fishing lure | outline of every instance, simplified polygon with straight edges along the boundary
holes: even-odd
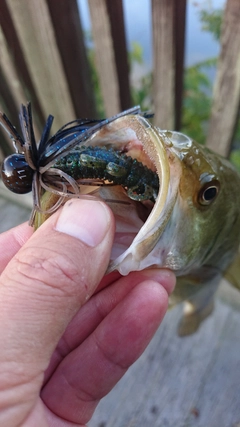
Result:
[[[157,174],[136,160],[119,151],[102,147],[84,147],[83,145],[93,134],[104,126],[123,116],[134,114],[141,114],[145,117],[152,117],[147,113],[141,113],[140,107],[134,107],[108,119],[98,120],[80,119],[68,123],[58,130],[51,138],[50,133],[54,117],[50,114],[47,120],[39,143],[37,145],[33,129],[31,105],[29,102],[27,106],[21,105],[20,122],[23,138],[18,133],[5,114],[0,113],[0,124],[5,130],[13,142],[16,152],[5,159],[2,165],[1,176],[6,187],[13,192],[23,194],[32,191],[33,197],[33,209],[29,222],[32,226],[36,212],[52,213],[60,206],[65,198],[79,193],[79,185],[84,183],[82,178],[92,181],[96,185],[122,185],[126,190],[129,197],[135,200],[155,200],[158,192],[159,183]],[[45,212],[41,206],[41,196],[44,189],[60,196],[57,202]]]
[[[66,173],[76,180],[81,184],[81,180],[86,178],[95,179],[95,184],[108,182],[114,185],[122,185],[127,191],[129,198],[139,201],[146,200],[150,200],[155,201],[159,190],[159,180],[157,174],[137,160],[130,157],[120,151],[117,151],[112,148],[108,149],[105,147],[87,147],[83,146],[77,148],[66,156],[57,160],[53,166]],[[88,181],[85,183],[89,185]]]

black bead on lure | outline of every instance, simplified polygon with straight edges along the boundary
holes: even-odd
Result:
[[[68,123],[58,130],[51,138],[50,133],[54,117],[50,114],[47,120],[39,144],[35,138],[32,120],[31,103],[26,106],[22,105],[20,113],[20,122],[23,138],[18,133],[5,114],[0,113],[0,123],[13,142],[16,153],[9,156],[3,161],[1,172],[2,179],[6,187],[14,193],[23,194],[33,191],[33,209],[30,221],[32,226],[36,212],[43,212],[41,205],[41,197],[43,189],[61,196],[57,203],[45,213],[52,213],[60,206],[64,198],[80,193],[79,186],[85,184],[85,178],[88,184],[92,182],[96,185],[120,185],[126,190],[129,197],[134,200],[150,200],[155,201],[159,187],[159,180],[157,174],[137,160],[132,158],[119,150],[113,148],[84,146],[84,142],[89,139],[92,135],[106,125],[123,116],[141,114],[145,117],[151,117],[146,113],[141,113],[140,107],[134,107],[107,119],[99,120],[79,119]]]

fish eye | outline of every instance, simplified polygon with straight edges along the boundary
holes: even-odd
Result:
[[[201,205],[205,205],[205,206],[209,205],[214,201],[217,196],[219,192],[220,186],[219,182],[216,180],[214,181],[212,181],[205,184],[200,191],[198,197],[198,201]]]

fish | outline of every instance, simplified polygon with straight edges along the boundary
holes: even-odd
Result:
[[[82,142],[59,156],[55,163],[51,163],[51,170],[55,168],[62,170],[64,174],[71,176],[71,169],[67,168],[67,159],[74,154],[90,165],[92,155],[94,166],[102,164],[101,150],[114,150],[122,155],[124,174],[124,161],[129,157],[146,168],[142,175],[152,172],[158,179],[158,191],[146,191],[146,185],[141,194],[135,192],[118,182],[113,183],[107,179],[88,176],[75,179],[79,189],[79,194],[62,195],[46,190],[41,199],[41,209],[35,213],[35,228],[39,227],[51,213],[52,206],[58,206],[59,198],[62,204],[69,197],[90,198],[93,202],[100,199],[105,201],[113,211],[116,222],[116,232],[109,265],[106,274],[116,271],[125,276],[132,271],[139,271],[149,268],[168,268],[176,274],[177,282],[175,289],[170,298],[170,307],[185,300],[184,312],[178,327],[178,335],[183,336],[194,333],[199,327],[201,323],[213,310],[215,294],[222,276],[238,254],[240,241],[240,174],[229,161],[199,144],[180,132],[164,130],[152,125],[149,119],[136,110],[136,114],[122,114],[103,124],[84,139],[84,153]]]

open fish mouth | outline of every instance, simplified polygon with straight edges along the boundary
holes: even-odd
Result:
[[[177,195],[179,179],[181,174],[179,161],[172,148],[171,135],[153,127],[138,106],[103,121],[80,119],[65,125],[53,136],[49,138],[53,116],[48,117],[39,144],[35,140],[32,120],[31,105],[21,107],[20,117],[23,139],[17,132],[6,116],[0,112],[0,123],[14,143],[16,153],[6,158],[3,163],[1,173],[5,185],[13,192],[23,194],[32,190],[33,198],[33,208],[29,222],[37,228],[50,215],[69,197],[97,196],[106,201],[112,209],[116,219],[116,235],[111,260],[108,271],[118,270],[121,274],[125,275],[134,270],[140,270],[152,266],[163,266],[163,261],[157,261],[156,250],[153,258],[151,253],[158,243],[171,215]]]
[[[116,235],[108,272],[117,269],[122,275],[134,270],[141,270],[152,265],[162,266],[161,262],[157,263],[151,255],[170,217],[177,194],[179,178],[179,162],[171,149],[172,143],[166,132],[153,127],[138,106],[103,121],[80,119],[65,125],[53,136],[49,138],[53,116],[48,117],[39,144],[35,139],[32,120],[31,105],[26,106],[22,105],[20,116],[23,139],[17,132],[15,128],[4,114],[0,113],[0,123],[14,143],[16,153],[7,157],[4,161],[1,170],[1,174],[6,187],[16,193],[22,194],[32,191],[33,197],[33,209],[28,223],[36,228],[69,197],[97,196],[106,201],[112,209],[116,219]]]
[[[148,200],[138,201],[130,199],[124,189],[120,186],[101,186],[94,192],[92,187],[79,186],[86,193],[98,194],[110,207],[114,214],[116,222],[116,231],[110,264],[107,272],[118,270],[122,275],[126,275],[131,271],[141,270],[150,266],[157,265],[155,257],[150,254],[155,247],[170,218],[177,195],[180,174],[179,163],[170,150],[171,142],[166,135],[152,126],[148,120],[139,115],[132,115],[122,117],[105,126],[94,134],[84,145],[86,146],[111,148],[122,151],[157,173],[159,180],[159,190],[155,202]]]

